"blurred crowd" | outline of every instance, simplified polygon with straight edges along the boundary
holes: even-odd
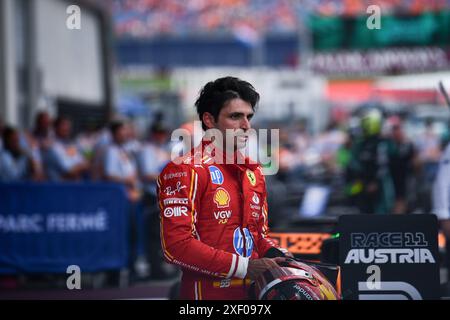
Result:
[[[73,136],[71,119],[61,116],[53,120],[47,112],[39,112],[36,117],[32,130],[21,130],[0,124],[0,183],[31,182],[63,183],[72,182],[88,183],[93,182],[109,182],[123,185],[131,205],[130,217],[132,234],[131,259],[131,272],[135,272],[138,277],[166,278],[175,275],[168,265],[164,263],[159,248],[159,213],[156,197],[156,180],[161,170],[170,160],[170,151],[168,141],[170,131],[157,121],[150,127],[145,140],[139,140],[134,125],[125,119],[114,120],[107,127],[86,129],[75,136]]]
[[[368,107],[360,109],[342,121],[334,121],[321,133],[315,136],[310,135],[306,121],[301,121],[280,132],[279,172],[276,179],[289,186],[288,193],[302,185],[322,185],[329,189],[331,195],[328,199],[324,214],[331,214],[331,207],[339,202],[340,211],[334,213],[339,215],[349,213],[380,214],[432,213],[432,190],[443,152],[448,141],[448,128],[442,131],[437,130],[433,118],[425,119],[420,123],[415,123],[415,126],[421,126],[421,130],[412,130],[407,118],[401,114],[387,114],[381,109]],[[293,196],[301,199],[305,193],[299,192]]]
[[[312,14],[328,16],[348,16],[365,15],[368,5],[379,5],[383,13],[416,14],[426,11],[437,11],[450,7],[450,0],[380,0],[374,1],[362,0],[213,0],[113,0],[110,5],[116,27],[116,33],[120,36],[151,37],[170,34],[175,35],[219,33],[233,34],[238,33],[246,34],[250,37],[270,33],[297,33],[300,23],[307,14]]]
[[[280,148],[276,158],[280,170],[274,178],[283,183],[303,179],[304,181],[325,180],[337,177],[345,184],[345,195],[349,200],[349,205],[360,208],[362,213],[403,213],[420,209],[428,213],[431,208],[423,203],[428,201],[417,196],[423,188],[429,189],[435,178],[439,162],[448,138],[448,129],[437,131],[432,118],[421,121],[422,129],[413,131],[404,115],[383,113],[380,109],[367,107],[332,120],[324,131],[315,135],[311,134],[306,120],[295,121],[288,125],[280,125]],[[135,203],[147,198],[156,203],[156,181],[160,172],[169,161],[176,144],[170,140],[170,129],[157,119],[144,134],[140,134],[132,122],[122,119],[112,121],[107,127],[86,129],[73,137],[71,120],[62,116],[52,120],[47,112],[39,112],[36,117],[32,130],[20,130],[0,124],[0,182],[35,181],[61,182],[78,181],[92,182],[101,181],[123,184],[126,188],[129,200]],[[368,207],[370,195],[379,197],[381,192],[387,203],[378,209],[375,203]],[[189,129],[189,124],[182,127]]]

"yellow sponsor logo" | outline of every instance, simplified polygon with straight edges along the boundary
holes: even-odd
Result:
[[[249,170],[247,170],[246,173],[248,179],[252,186],[255,186],[256,184],[256,177],[253,171]]]
[[[319,288],[322,296],[322,299],[327,300],[337,300],[337,298],[336,296],[330,288],[328,288],[322,284],[318,286],[320,287]]]
[[[218,188],[215,193],[214,197],[214,201],[218,208],[222,208],[229,207],[230,200],[230,196],[229,194],[226,190],[222,188]]]

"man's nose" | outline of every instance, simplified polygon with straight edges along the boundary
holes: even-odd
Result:
[[[251,128],[251,126],[250,122],[248,118],[244,117],[241,123],[241,129],[245,130],[245,131]]]

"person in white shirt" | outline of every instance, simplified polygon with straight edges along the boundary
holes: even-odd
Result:
[[[36,174],[36,169],[31,156],[28,154],[21,148],[19,132],[15,129],[7,126],[2,133],[2,141],[3,147],[0,151],[0,182],[4,182],[8,183],[13,182],[26,181],[34,179]]]
[[[89,170],[89,163],[84,158],[75,142],[71,138],[72,128],[70,120],[64,117],[60,117],[55,120],[54,129],[55,127],[55,140],[50,147],[48,152],[45,157],[45,166],[47,171],[47,175],[50,181],[80,181]]]
[[[136,162],[134,158],[128,153],[125,147],[128,140],[128,130],[125,123],[120,121],[112,123],[110,127],[112,138],[112,142],[106,147],[103,162],[104,160],[103,170],[106,182],[107,181],[123,184],[126,186],[129,200],[133,202],[137,202],[140,200],[141,192]]]
[[[446,246],[445,263],[447,267],[447,275],[449,286],[450,284],[450,144],[448,144],[439,162],[439,166],[437,172],[433,185],[432,192],[432,205],[433,207],[432,212],[438,217],[440,228],[446,239]]]
[[[167,264],[164,260],[160,244],[159,211],[159,207],[157,203],[157,179],[163,168],[170,162],[169,131],[160,123],[156,123],[151,126],[148,141],[144,143],[138,156],[139,171],[144,188],[145,222],[148,239],[147,256],[151,265],[151,277],[154,279],[164,279],[173,277],[176,273],[176,269],[171,265]]]
[[[125,147],[129,139],[129,131],[126,123],[119,121],[115,121],[110,126],[112,142],[105,148],[103,170],[105,180],[111,182],[124,185],[126,189],[128,199],[131,205],[129,214],[130,222],[130,263],[131,277],[137,276],[139,278],[144,278],[148,276],[149,270],[145,255],[145,233],[143,219],[143,215],[141,209],[141,186],[138,178],[138,174],[136,162],[133,156],[128,153]]]

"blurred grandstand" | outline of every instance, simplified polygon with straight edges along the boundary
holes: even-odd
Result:
[[[148,0],[113,0],[111,4],[114,16],[116,33],[120,37],[136,37],[151,38],[164,36],[213,35],[217,36],[223,34],[252,39],[269,34],[276,34],[297,33],[302,21],[309,15],[354,17],[364,15],[369,5],[379,5],[383,14],[390,14],[413,15],[428,11],[438,12],[448,7],[450,1],[446,0],[427,1],[423,0],[374,1],[362,0],[350,1],[330,0],[320,1],[308,0],[304,1],[286,0],[216,0],[212,1],[196,0],[183,1],[173,0],[168,1]]]

